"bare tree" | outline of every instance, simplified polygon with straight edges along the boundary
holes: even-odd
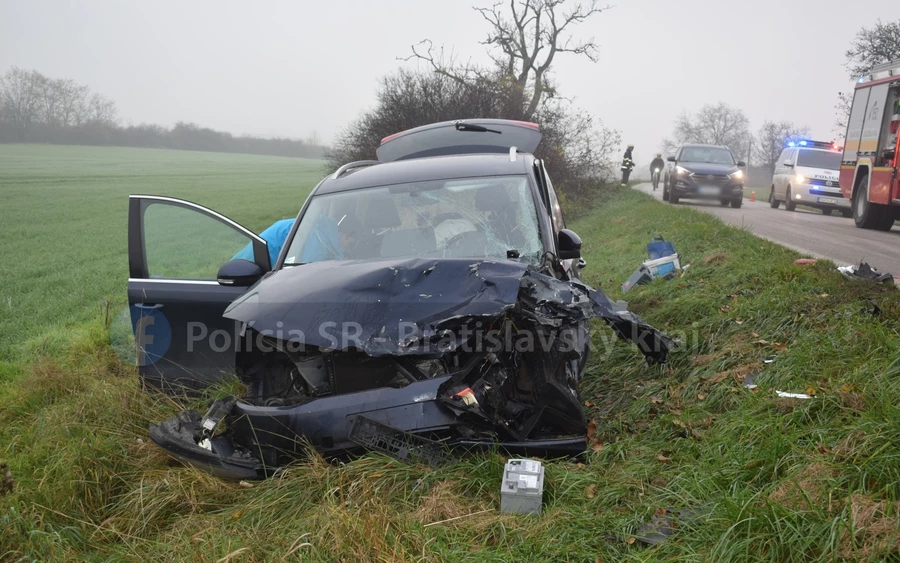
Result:
[[[42,93],[42,84],[46,79],[36,71],[28,71],[17,67],[13,67],[0,78],[0,117],[15,129],[17,140],[25,140],[26,132],[31,125],[38,120]]]
[[[835,104],[834,108],[836,112],[834,127],[832,132],[837,136],[841,138],[845,137],[852,103],[853,93],[849,92],[838,92],[838,100]]]
[[[751,136],[749,129],[749,121],[743,111],[721,102],[715,105],[711,104],[704,105],[695,115],[684,111],[677,117],[673,129],[672,137],[663,141],[663,145],[669,153],[682,144],[689,143],[721,145],[729,147],[735,155],[741,158],[748,157]]]
[[[87,86],[81,85],[70,79],[61,79],[54,81],[55,87],[59,101],[59,119],[62,126],[66,127],[77,126],[83,123],[87,118],[86,114],[89,89]]]
[[[508,6],[499,1],[489,8],[474,8],[492,27],[482,44],[489,47],[489,55],[505,80],[514,84],[517,97],[524,108],[523,115],[525,119],[532,119],[544,98],[555,96],[555,91],[547,80],[547,75],[557,54],[568,53],[584,56],[596,63],[599,48],[592,38],[585,41],[576,41],[571,33],[572,28],[584,22],[592,16],[606,10],[609,6],[598,6],[596,0],[586,2],[563,0],[509,0]],[[457,65],[452,57],[446,61],[442,48],[436,52],[430,40],[426,40],[412,47],[412,55],[403,60],[418,59],[427,62],[435,72],[462,83],[470,83],[485,78],[483,69],[469,65]]]
[[[114,101],[100,94],[95,93],[90,96],[87,102],[86,121],[97,124],[115,125],[117,121],[117,110]]]
[[[754,155],[758,164],[766,168],[770,174],[774,174],[778,159],[788,140],[795,139],[808,134],[808,128],[799,126],[787,121],[776,122],[770,121],[765,121],[755,136]]]
[[[371,110],[366,112],[340,132],[328,157],[331,170],[351,160],[372,159],[382,138],[393,133],[425,124],[474,116],[495,117],[517,120],[524,120],[523,107],[512,102],[516,98],[517,86],[502,79],[502,73],[492,74],[487,69],[480,69],[484,79],[471,82],[461,81],[442,73],[425,73],[401,70],[381,79],[377,96],[378,104]],[[531,119],[540,123],[543,138],[536,152],[552,173],[554,185],[561,196],[567,213],[581,209],[580,204],[590,199],[601,186],[616,174],[611,155],[620,143],[618,133],[605,127],[587,113],[572,110],[569,104],[545,101]]]
[[[852,42],[850,47],[845,53],[846,60],[845,65],[852,79],[855,80],[869,72],[874,66],[900,59],[900,20],[883,24],[879,19],[872,28],[863,27],[856,35]]]

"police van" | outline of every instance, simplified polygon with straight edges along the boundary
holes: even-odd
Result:
[[[851,203],[842,193],[839,180],[842,157],[841,147],[834,143],[808,140],[790,141],[779,157],[773,177],[773,183],[769,198],[770,207],[777,208],[783,201],[788,211],[794,211],[797,205],[820,209],[824,215],[830,215],[836,210],[840,211],[844,217],[852,217]]]

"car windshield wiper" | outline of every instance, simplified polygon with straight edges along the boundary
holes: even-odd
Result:
[[[299,262],[293,263],[289,263],[285,262],[283,265],[283,267],[293,266],[297,266],[306,265],[306,263]]]
[[[455,126],[456,130],[460,131],[481,132],[489,132],[498,134],[502,134],[502,132],[497,130],[489,129],[483,126],[478,125],[474,124],[470,124],[460,121],[456,121]]]

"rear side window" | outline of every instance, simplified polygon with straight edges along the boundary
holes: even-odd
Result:
[[[842,158],[840,153],[827,151],[811,150],[800,150],[797,163],[798,166],[822,169],[835,170],[839,170]]]

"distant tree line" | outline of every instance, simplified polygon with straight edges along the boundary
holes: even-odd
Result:
[[[322,158],[326,147],[294,139],[239,136],[189,123],[180,122],[171,128],[150,124],[122,126],[119,121],[115,102],[70,79],[53,79],[36,71],[13,67],[0,77],[0,143],[27,142],[61,144],[74,144],[209,151],[311,158]]]

